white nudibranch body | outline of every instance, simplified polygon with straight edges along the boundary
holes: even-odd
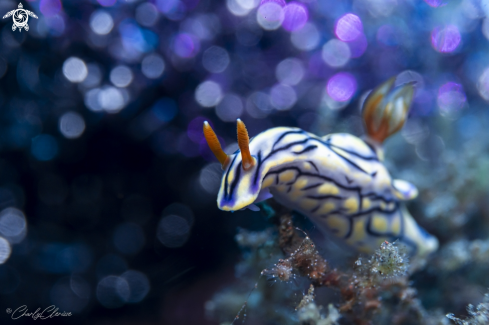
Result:
[[[221,158],[224,171],[217,200],[218,208],[227,211],[233,211],[248,207],[254,208],[254,204],[273,196],[278,202],[306,216],[326,234],[341,238],[346,244],[364,252],[373,252],[385,241],[397,241],[406,245],[413,255],[426,255],[438,248],[438,240],[419,227],[402,202],[416,197],[417,191],[413,185],[405,181],[392,179],[382,161],[383,154],[380,144],[386,137],[400,129],[407,115],[413,92],[412,83],[393,90],[393,78],[372,92],[365,102],[363,115],[368,134],[365,140],[346,133],[332,134],[320,137],[297,128],[282,127],[272,128],[257,135],[247,145],[251,158],[243,154],[243,141],[238,140],[241,149],[226,158]],[[238,121],[238,139],[245,125]],[[252,162],[251,167],[243,168],[243,156],[246,161]],[[215,149],[206,134],[211,149],[216,153]]]

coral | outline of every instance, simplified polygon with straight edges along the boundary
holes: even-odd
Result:
[[[318,307],[314,301],[315,298],[314,293],[314,286],[311,284],[307,294],[303,298],[296,309],[298,316],[301,325],[336,325],[341,316],[337,309],[331,304],[328,305],[328,317],[323,317],[320,312],[322,308],[321,306]]]
[[[235,239],[238,245],[243,248],[247,248],[256,249],[260,246],[265,244],[271,237],[271,230],[269,229],[262,231],[249,231],[242,228],[238,228],[238,232],[235,236]]]
[[[446,325],[448,320],[441,312],[427,312],[417,297],[417,290],[410,286],[408,276],[412,273],[411,263],[403,251],[403,246],[393,243],[385,242],[370,256],[358,257],[350,262],[351,267],[334,268],[321,256],[314,241],[302,230],[294,226],[291,212],[278,206],[273,208],[277,212],[267,219],[275,224],[277,231],[269,229],[258,232],[239,229],[235,239],[242,249],[244,258],[236,267],[236,275],[239,280],[235,289],[229,287],[224,291],[215,295],[205,306],[209,316],[224,321],[231,318],[229,308],[239,311],[233,323],[239,319],[251,324],[261,322],[289,325],[331,325],[339,323],[361,325],[386,324],[399,325],[413,324],[428,325]],[[308,292],[299,299],[298,292],[302,291],[305,284],[309,287]],[[316,299],[316,291],[323,294],[327,291],[329,295]],[[253,291],[247,296],[242,290],[247,287]],[[236,302],[240,296],[242,301],[240,310]],[[261,277],[267,278],[268,282],[260,281]],[[321,306],[328,306],[327,314]],[[270,268],[271,260],[276,262]],[[298,306],[295,310],[290,305]]]
[[[438,258],[436,259],[436,263],[441,272],[448,272],[456,270],[470,263],[484,265],[489,265],[489,240],[481,240],[479,239],[471,241],[464,239],[457,240],[447,243],[440,253]]]
[[[453,321],[458,325],[485,325],[489,324],[489,294],[486,294],[482,303],[481,303],[476,307],[470,304],[468,304],[467,311],[470,317],[466,319],[461,319],[456,317],[452,314],[447,314],[446,317]]]
[[[394,243],[389,243],[387,241],[381,244],[380,248],[375,251],[371,258],[363,262],[362,258],[359,258],[355,263],[363,273],[367,274],[371,277],[375,277],[378,276],[383,279],[399,277],[407,274],[409,263],[408,259],[405,253],[399,251],[399,247]]]

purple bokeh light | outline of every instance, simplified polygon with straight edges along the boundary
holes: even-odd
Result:
[[[327,92],[330,97],[334,100],[339,102],[343,102],[351,99],[355,92],[357,88],[357,84],[355,79],[353,75],[349,73],[341,72],[331,77],[328,81],[327,86]]]
[[[366,36],[362,34],[354,40],[346,43],[349,45],[351,54],[351,58],[357,58],[363,55],[365,52],[368,46],[368,42],[366,37],[364,37]]]
[[[457,27],[453,25],[449,25],[444,28],[437,27],[432,31],[431,36],[431,41],[432,45],[436,51],[443,53],[447,53],[452,52],[458,47],[461,41],[461,36],[459,31]]]
[[[48,17],[51,17],[57,15],[61,10],[62,6],[60,1],[58,0],[41,0],[39,6],[40,10],[42,14]]]
[[[430,6],[436,8],[442,6],[444,6],[446,4],[443,0],[423,0]]]
[[[199,51],[200,47],[200,43],[198,39],[192,35],[187,33],[180,33],[175,36],[173,43],[173,49],[174,53],[183,58],[190,58],[195,56]]]
[[[109,7],[113,6],[116,2],[116,0],[97,0],[97,2],[101,5],[105,7]]]
[[[308,11],[306,7],[302,4],[295,2],[291,2],[285,6],[284,11],[284,20],[282,24],[283,28],[288,31],[296,31],[301,29],[306,23],[308,19]]]
[[[361,19],[357,16],[353,14],[349,13],[344,15],[336,22],[335,29],[335,34],[340,40],[348,42],[353,41],[362,35],[363,35],[363,25]]]
[[[260,5],[262,5],[266,3],[272,2],[277,4],[281,6],[282,7],[284,7],[286,4],[285,0],[261,0]]]

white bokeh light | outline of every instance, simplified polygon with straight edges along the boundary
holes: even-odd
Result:
[[[482,73],[479,78],[477,84],[478,91],[482,98],[483,98],[487,101],[489,101],[489,68],[486,68]]]
[[[325,44],[324,45],[322,51],[322,57],[325,63],[332,67],[341,67],[347,64],[351,56],[351,52],[349,46],[345,43],[337,39],[332,39]]]
[[[254,118],[259,119],[265,118],[274,110],[270,102],[270,96],[263,92],[254,92],[247,98],[246,105],[246,110],[248,114]]]
[[[98,100],[100,105],[103,109],[109,113],[117,113],[125,106],[125,102],[124,95],[120,89],[110,86],[109,86],[100,90],[98,94]]]
[[[236,1],[239,5],[240,6],[245,9],[249,10],[253,9],[258,6],[258,5],[260,2],[260,0],[236,0]]]
[[[202,169],[199,176],[199,183],[202,188],[208,193],[213,195],[217,195],[220,185],[222,174],[222,168],[220,163],[211,163]]]
[[[82,83],[83,86],[87,88],[91,88],[99,86],[101,82],[102,78],[102,72],[100,68],[97,64],[92,63],[88,63],[90,64],[87,64],[88,74],[84,81]]]
[[[85,93],[84,100],[86,107],[90,110],[94,112],[102,111],[103,109],[99,102],[99,98],[100,88],[94,88]]]
[[[215,73],[220,73],[224,71],[228,66],[230,62],[230,58],[228,52],[224,48],[216,46],[212,46],[203,52],[202,61],[204,68],[210,72]]]
[[[11,248],[10,244],[5,238],[1,237],[0,238],[0,265],[6,262],[10,256],[11,252]]]
[[[4,237],[12,244],[20,243],[25,237],[27,232],[27,223],[23,212],[15,208],[11,207],[5,209],[0,212],[0,235]]]
[[[240,117],[243,111],[243,102],[241,98],[235,94],[226,94],[219,103],[216,107],[216,114],[222,121],[229,122],[235,121],[236,119]]]
[[[277,79],[283,84],[292,85],[297,85],[302,79],[305,73],[304,68],[302,63],[299,59],[293,58],[287,58],[278,64],[275,71]]]
[[[135,15],[137,22],[143,26],[149,27],[154,25],[158,19],[159,15],[157,8],[152,3],[148,2],[143,2],[143,3],[139,5],[136,9]]]
[[[94,12],[93,12],[91,16],[90,17],[90,26],[93,32],[100,35],[105,35],[109,33],[113,29],[114,23],[112,16],[107,12],[103,10],[98,10]]]
[[[291,87],[287,85],[281,84],[277,84],[272,88],[270,93],[272,106],[279,110],[288,110],[294,105],[297,100],[297,96],[295,90]]]
[[[110,75],[110,79],[113,84],[118,87],[126,87],[132,82],[133,78],[133,74],[130,68],[126,67],[128,66],[120,65],[122,66],[118,66],[111,70]]]
[[[244,8],[238,1],[239,0],[226,0],[226,6],[231,13],[236,16],[244,16],[248,14],[251,10],[251,9]]]
[[[205,81],[197,86],[195,93],[195,99],[201,106],[206,107],[212,107],[218,104],[222,99],[223,94],[220,85],[213,81]]]
[[[305,51],[309,51],[314,49],[318,46],[320,39],[320,34],[316,26],[312,23],[309,22],[304,25],[304,27],[298,30],[291,33],[291,41],[294,46],[300,50]]]
[[[147,78],[152,79],[156,79],[160,77],[163,73],[165,69],[165,63],[163,59],[160,55],[156,54],[151,54],[147,56],[142,60],[141,69],[143,73]]]
[[[281,26],[284,19],[284,12],[282,6],[274,2],[267,2],[259,6],[256,18],[258,23],[263,29],[268,30],[273,30],[277,29]]]
[[[76,57],[69,57],[63,64],[63,69],[62,67],[63,74],[70,82],[77,83],[84,81],[88,74],[88,70],[86,65],[84,61]]]
[[[82,116],[75,112],[68,112],[63,114],[59,120],[59,130],[66,138],[70,139],[74,139],[80,137],[83,133],[85,129],[85,122]]]

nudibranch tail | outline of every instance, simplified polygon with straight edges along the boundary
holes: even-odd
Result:
[[[379,143],[381,143],[388,137],[401,129],[407,117],[410,105],[411,105],[414,93],[414,83],[408,83],[393,90],[395,77],[390,79],[372,91],[366,99],[363,108],[363,117],[366,130],[368,136]]]
[[[247,130],[245,124],[239,119],[237,119],[237,132],[238,144],[240,149],[242,160],[242,165],[244,170],[248,170],[255,165],[255,161],[250,152],[249,145],[249,138]]]
[[[207,121],[204,121],[203,129],[204,135],[209,146],[209,147],[223,167],[223,170],[229,163],[229,156],[224,152],[216,135],[212,128]]]

